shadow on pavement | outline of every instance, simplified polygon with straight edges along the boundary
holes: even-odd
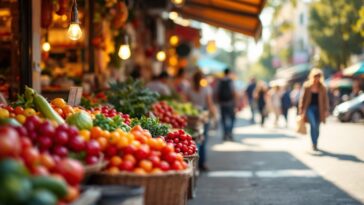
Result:
[[[330,152],[323,150],[320,149],[318,152],[319,153],[314,154],[314,156],[318,156],[320,157],[327,156],[339,159],[340,160],[347,161],[351,161],[360,163],[364,163],[364,161],[353,155],[343,154]]]

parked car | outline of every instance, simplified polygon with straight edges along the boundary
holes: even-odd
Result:
[[[347,122],[349,121],[354,122],[358,122],[363,119],[364,119],[364,94],[362,94],[357,97],[350,100],[342,103],[336,106],[333,112],[334,116],[338,118],[341,122]]]

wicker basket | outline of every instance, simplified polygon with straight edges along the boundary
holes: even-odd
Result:
[[[197,180],[198,174],[198,162],[199,156],[196,152],[196,154],[189,156],[184,157],[185,161],[192,165],[192,175],[189,180],[188,189],[187,191],[188,199],[192,199],[196,197]]]
[[[140,175],[126,172],[115,175],[112,175],[102,172],[92,175],[89,181],[90,184],[107,185],[124,185],[141,186],[145,188],[144,199],[145,205],[187,205],[187,192],[188,180],[191,176],[192,168],[182,171],[172,171],[160,174]]]

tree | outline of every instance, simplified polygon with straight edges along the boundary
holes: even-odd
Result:
[[[312,40],[320,49],[320,65],[327,65],[339,69],[343,66],[346,67],[349,59],[352,54],[359,54],[361,51],[364,44],[364,40],[360,33],[355,31],[355,25],[359,18],[359,9],[362,5],[362,1],[358,0],[320,0],[312,3],[310,8],[309,31]]]

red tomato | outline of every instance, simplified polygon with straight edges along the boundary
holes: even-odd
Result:
[[[19,155],[21,150],[21,145],[20,143],[18,134],[16,130],[10,127],[0,127],[0,158],[12,156],[14,156],[14,157]]]
[[[67,182],[69,184],[73,186],[76,185],[78,185],[84,177],[84,171],[83,167],[78,161],[71,159],[70,159],[67,158],[62,160],[57,164],[56,169],[57,172],[62,175]]]
[[[20,138],[21,150],[24,150],[30,147],[32,147],[32,143],[30,139],[25,137],[21,137],[23,138]]]
[[[37,166],[32,169],[32,174],[37,175],[45,176],[49,175],[49,173],[46,167],[42,166]]]
[[[121,170],[128,171],[132,171],[134,168],[134,163],[130,161],[126,160],[125,160],[119,165],[119,169]]]
[[[168,163],[173,164],[173,162],[177,160],[177,154],[174,152],[172,152],[164,156],[164,158]]]
[[[95,140],[91,139],[93,140],[88,141],[86,144],[86,151],[88,155],[92,155],[95,156],[100,154],[101,150],[100,144]]]
[[[135,153],[135,157],[139,160],[140,160],[144,159],[148,157],[150,153],[150,149],[148,145],[140,145],[142,146],[138,149],[137,150]]]
[[[162,148],[162,155],[166,155],[174,151],[174,148],[172,144],[167,144],[166,146]]]
[[[172,169],[175,170],[182,170],[183,168],[183,167],[182,163],[178,161],[174,161],[172,165]]]
[[[134,154],[135,153],[137,149],[134,145],[131,144],[129,145],[123,149],[123,153],[126,155],[127,154]]]
[[[159,167],[161,161],[159,157],[157,156],[151,156],[148,158],[152,163],[154,168],[155,167]]]
[[[18,106],[14,109],[14,113],[17,115],[23,114],[24,110],[22,107]]]
[[[170,164],[169,166],[168,162],[164,161],[161,161],[159,167],[161,170],[166,171],[170,170]]]
[[[39,156],[40,156],[38,150],[34,148],[28,148],[24,150],[23,150],[22,154],[22,158],[27,166],[29,167],[33,167],[37,165],[38,164],[40,159]]]

